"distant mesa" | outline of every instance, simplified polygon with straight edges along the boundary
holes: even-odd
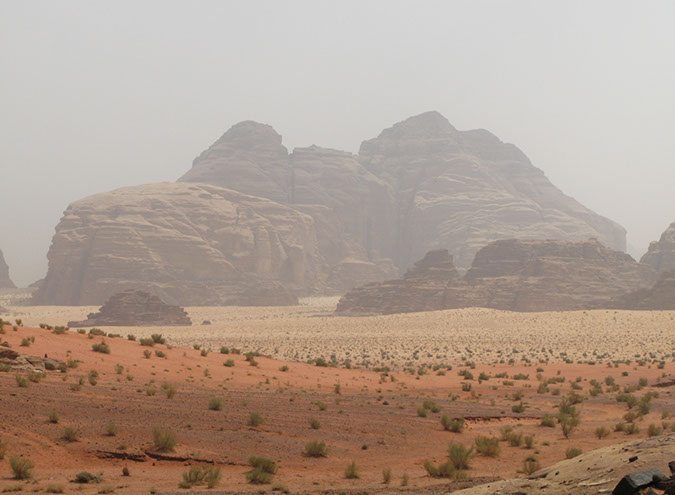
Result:
[[[16,288],[15,284],[11,281],[9,274],[9,268],[4,258],[2,251],[0,249],[0,289],[5,288]]]
[[[559,311],[603,308],[611,305],[613,300],[624,294],[652,285],[657,278],[653,267],[635,262],[629,255],[605,247],[596,240],[581,242],[550,240],[543,241],[510,239],[495,241],[482,248],[476,255],[471,267],[462,278],[455,269],[452,258],[446,250],[430,252],[400,279],[366,285],[348,292],[339,301],[337,312],[344,314],[376,314],[399,313],[471,307],[481,307],[514,311]]]
[[[72,321],[68,323],[68,327],[111,326],[190,326],[192,323],[186,312],[182,308],[164,303],[158,296],[139,290],[130,289],[118,293],[109,298],[97,313],[90,313],[85,321]]]
[[[194,160],[192,167],[176,182],[129,187],[72,202],[59,223],[48,254],[49,272],[35,293],[34,303],[67,305],[100,304],[114,293],[129,287],[148,289],[170,303],[185,305],[280,305],[297,303],[299,296],[341,294],[351,288],[400,276],[428,252],[446,247],[454,256],[454,264],[461,270],[468,269],[478,250],[496,239],[549,239],[581,242],[593,237],[612,249],[625,250],[625,229],[591,211],[557,189],[518,148],[483,130],[458,131],[439,112],[427,112],[398,123],[362,144],[358,154],[314,146],[287,151],[280,136],[271,126],[250,121],[237,123]]]

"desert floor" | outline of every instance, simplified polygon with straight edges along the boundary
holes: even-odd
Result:
[[[381,492],[399,488],[405,474],[410,479],[403,491],[441,493],[475,483],[520,476],[525,457],[535,455],[543,468],[565,458],[568,447],[589,450],[647,436],[649,427],[670,432],[675,422],[674,388],[658,386],[673,379],[674,312],[624,312],[608,311],[519,314],[477,309],[361,318],[331,317],[331,306],[314,304],[290,308],[187,308],[196,325],[185,328],[103,328],[122,337],[91,336],[72,330],[60,335],[34,326],[40,323],[55,325],[82,318],[95,308],[11,307],[11,318],[22,318],[26,327],[5,327],[0,339],[20,354],[49,357],[72,362],[66,373],[48,371],[42,379],[20,388],[14,372],[0,372],[0,440],[8,449],[0,466],[0,490],[17,486],[28,492],[58,484],[67,493],[181,493],[177,485],[190,465],[216,465],[222,469],[221,490],[252,492],[274,488],[306,493]],[[478,435],[500,437],[505,426],[534,439],[532,449],[500,442],[501,454],[496,458],[474,455],[466,482],[427,477],[423,461],[444,462],[450,441],[470,446]],[[542,415],[555,415],[561,398],[572,393],[581,395],[579,427],[566,440],[558,427],[539,426]],[[245,476],[252,455],[274,459],[280,467],[271,485],[249,485]],[[158,454],[152,445],[152,428],[159,426],[173,431],[179,441],[173,453]],[[35,462],[33,481],[13,481],[7,458],[17,454]],[[625,386],[637,400],[651,394],[647,410],[637,418],[623,417],[639,410],[615,399]],[[314,440],[326,442],[329,454],[324,459],[303,456],[304,444]],[[125,337],[129,332],[139,337],[161,332],[169,345],[144,346]],[[254,366],[241,354],[220,354],[221,345],[273,356],[254,358]],[[460,434],[442,429],[441,416],[467,419]],[[84,470],[103,476],[101,484],[73,484],[76,473]],[[639,431],[631,435],[613,430],[615,425],[632,419]],[[359,468],[360,479],[344,479],[344,469],[353,460]],[[424,401],[432,401],[440,411],[418,415]],[[111,354],[95,353],[91,346],[105,339]],[[77,441],[69,443],[61,438],[66,427],[77,431]],[[301,361],[323,357],[330,363],[334,354],[333,366],[318,366]],[[259,414],[265,422],[255,427],[246,424],[251,413]],[[211,398],[223,398],[223,410],[209,410]],[[382,484],[382,469],[392,469],[391,485]],[[595,429],[604,426],[612,433],[598,440]],[[105,435],[108,422],[116,425],[116,436]],[[58,424],[46,420],[51,410],[58,412]],[[591,396],[592,380],[599,382],[600,393]],[[166,385],[176,388],[175,397],[167,398]],[[564,378],[541,389],[542,380]],[[310,428],[312,418],[319,422],[319,429]],[[122,476],[123,467],[129,468],[130,477]],[[207,318],[212,325],[200,325]]]

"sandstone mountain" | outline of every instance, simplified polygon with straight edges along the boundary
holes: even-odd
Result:
[[[659,272],[666,272],[671,270],[675,270],[675,221],[669,225],[669,227],[662,234],[659,241],[653,241],[650,245],[646,254],[641,258],[640,262],[650,265]]]
[[[4,258],[2,251],[0,249],[0,288],[14,288],[16,287],[10,278],[9,273],[9,268]]]
[[[298,302],[292,291],[316,286],[322,261],[318,253],[313,220],[305,214],[268,200],[205,184],[177,183],[160,183],[124,188],[83,199],[70,205],[58,225],[48,254],[49,268],[47,276],[34,296],[36,304],[82,305],[99,304],[113,294],[126,288],[144,289],[173,304],[192,305],[282,305]]]
[[[454,255],[457,266],[468,267],[477,251],[491,241],[504,238],[556,239],[581,241],[594,237],[612,249],[625,250],[625,230],[617,224],[590,211],[552,185],[541,170],[533,166],[527,157],[514,145],[505,143],[486,130],[457,131],[440,113],[430,112],[408,119],[385,130],[376,138],[362,143],[358,160],[370,172],[390,185],[393,204],[393,224],[381,223],[390,234],[383,249],[402,270],[431,250],[445,247]]]
[[[182,308],[164,303],[158,296],[139,290],[129,289],[113,295],[107,300],[97,313],[90,313],[86,320],[68,322],[68,327],[103,326],[188,326],[192,324],[190,318]]]
[[[362,145],[358,155],[316,146],[295,149],[290,155],[273,127],[250,121],[238,123],[194,160],[192,168],[175,184],[166,183],[120,189],[72,203],[57,227],[49,255],[49,270],[34,299],[36,304],[99,304],[112,294],[126,288],[144,288],[175,304],[291,304],[298,295],[340,293],[365,283],[397,277],[429,250],[450,249],[459,268],[466,269],[481,246],[502,238],[584,240],[594,237],[614,249],[625,249],[625,230],[609,220],[599,216],[563,194],[518,149],[483,130],[459,131],[437,112],[428,112],[397,124]]]
[[[582,242],[551,240],[540,241],[511,239],[492,242],[477,253],[471,267],[463,278],[458,275],[446,250],[431,252],[400,280],[369,284],[352,290],[341,298],[337,309],[339,313],[358,314],[392,313],[475,307],[481,307],[517,311],[549,311],[589,309],[607,307],[613,299],[632,291],[653,285],[656,274],[651,267],[637,263],[629,255],[609,249],[594,240]]]

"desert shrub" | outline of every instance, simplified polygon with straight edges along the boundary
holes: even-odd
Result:
[[[427,400],[425,402],[424,400],[422,407],[426,410],[430,411],[434,413],[438,413],[441,409],[437,404],[431,401]]]
[[[113,437],[117,435],[118,430],[117,426],[113,423],[112,422],[108,422],[105,427],[105,435],[108,436]]]
[[[650,424],[648,427],[647,433],[648,437],[658,436],[662,434],[663,433],[663,429],[654,424]]]
[[[149,359],[151,358],[152,354],[152,352],[148,350],[144,350],[143,352],[144,358]]]
[[[518,433],[512,432],[508,434],[507,440],[510,446],[515,447],[519,447],[522,445],[523,437],[522,433]]]
[[[578,448],[572,447],[571,447],[566,450],[566,457],[567,459],[571,459],[578,456],[582,454],[582,450]]]
[[[450,431],[456,433],[461,433],[463,430],[465,422],[463,418],[453,419],[446,415],[441,417],[441,424],[446,431]]]
[[[609,436],[610,432],[606,427],[602,426],[603,427],[597,427],[595,430],[595,436],[599,439],[605,438],[605,437]]]
[[[206,484],[210,488],[216,487],[222,477],[222,474],[219,467],[206,467],[194,466],[182,474],[182,480],[179,484],[179,488],[190,488],[194,486]]]
[[[310,428],[316,430],[320,429],[320,423],[317,419],[313,418],[312,417],[309,421]]]
[[[128,334],[127,337],[128,340],[131,341],[136,341],[136,336],[132,334]]]
[[[20,343],[20,346],[25,347],[29,347],[31,344],[31,339],[28,337],[24,338],[23,338]]]
[[[100,343],[92,345],[92,351],[102,353],[106,354],[110,354],[110,348],[105,342],[101,341]]]
[[[155,355],[160,358],[167,358],[166,352],[165,354],[162,350],[157,349],[156,351],[155,349]]]
[[[312,441],[305,444],[304,455],[310,457],[327,457],[327,449],[325,443],[326,442]]]
[[[459,472],[449,460],[436,466],[428,460],[424,462],[423,466],[427,473],[430,477],[441,478],[456,478],[458,477],[457,473]]]
[[[253,456],[249,458],[249,463],[254,469],[246,473],[246,477],[249,483],[256,484],[266,484],[271,482],[277,470],[276,462],[265,458]]]
[[[126,477],[130,476],[130,473],[128,467],[124,466],[122,470],[122,474],[125,478]]]
[[[93,328],[89,330],[89,334],[95,336],[106,336],[106,332],[98,328]]]
[[[480,454],[487,457],[495,457],[499,456],[500,452],[499,440],[497,438],[484,436],[477,436],[474,441],[475,445],[476,451]]]
[[[353,462],[349,463],[344,472],[344,477],[347,479],[358,479],[360,478],[357,466],[354,460]]]
[[[469,469],[469,461],[473,453],[473,447],[468,449],[462,444],[453,442],[449,444],[448,451],[448,456],[449,460],[456,469],[460,470]]]
[[[50,423],[57,424],[60,420],[60,416],[56,410],[52,409],[48,414],[48,422]]]
[[[231,367],[235,366],[235,364],[234,360],[230,359],[224,362],[224,364],[225,367]]]
[[[247,423],[250,426],[256,427],[261,425],[264,421],[264,419],[259,414],[255,413],[250,413]]]
[[[74,482],[83,484],[96,483],[101,483],[103,480],[102,474],[95,475],[86,471],[76,473],[75,477]]]
[[[25,376],[20,375],[16,374],[18,375],[15,375],[15,380],[18,387],[23,388],[27,388],[28,386],[28,381]]]
[[[564,397],[559,406],[559,412],[557,417],[563,434],[568,439],[570,435],[580,422],[579,413],[566,396]]]
[[[334,386],[334,393],[337,395],[341,395],[341,384],[337,383]]]
[[[9,461],[10,467],[12,471],[14,479],[20,480],[24,480],[31,479],[33,475],[34,463],[28,459],[15,456],[10,456]]]
[[[64,493],[64,487],[61,485],[56,485],[50,484],[45,487],[45,493],[54,494],[60,494]]]
[[[154,427],[152,431],[152,439],[155,450],[162,452],[169,452],[173,451],[177,443],[176,436],[172,431],[158,427]]]
[[[30,382],[35,383],[40,383],[42,379],[43,379],[45,375],[44,373],[36,372],[30,371],[32,372],[28,372],[26,376]]]
[[[510,433],[514,430],[511,426],[505,426],[501,428],[500,429],[500,441],[508,441]]]
[[[526,407],[524,403],[522,402],[518,403],[520,404],[514,405],[512,407],[512,412],[517,413],[521,413],[525,411]]]
[[[208,355],[208,351],[205,349],[201,349],[200,355],[203,357],[206,357]]]
[[[125,368],[121,365],[117,364],[115,367],[115,370],[116,374],[120,375],[123,373],[124,369]]]
[[[530,475],[539,470],[540,466],[538,460],[536,456],[530,455],[524,459],[523,464],[523,470],[525,474]]]
[[[4,458],[6,454],[7,450],[8,447],[6,443],[0,439],[0,460],[4,459]]]
[[[279,370],[283,372],[287,372],[289,369],[290,368],[286,365],[284,365],[280,367]]]
[[[220,398],[214,398],[216,397],[209,399],[208,405],[208,409],[211,410],[215,411],[219,411],[223,410],[224,406],[224,399]]]
[[[165,344],[165,338],[160,334],[152,334],[151,336],[151,340],[156,344]]]
[[[515,380],[527,380],[529,379],[529,375],[527,374],[517,373],[519,374],[514,374],[512,378]]]
[[[229,354],[230,352],[229,348],[224,346],[221,346],[220,351],[221,354]]]
[[[320,401],[316,401],[314,404],[318,407],[320,411],[324,411],[327,409],[327,405],[324,403]]]
[[[384,484],[388,484],[391,482],[392,478],[392,473],[391,469],[387,468],[386,468],[382,470],[383,482]]]
[[[419,407],[417,410],[417,415],[420,417],[427,417],[427,410],[423,407]]]
[[[627,424],[626,423],[624,430],[623,430],[627,435],[631,435],[639,433],[640,429],[636,423],[632,422]]]
[[[534,436],[530,435],[526,435],[528,436],[524,436],[523,439],[525,446],[526,449],[532,449],[534,445]]]
[[[155,345],[155,343],[153,339],[151,338],[141,338],[140,341],[139,340],[141,346],[146,346],[151,347]]]
[[[541,418],[540,422],[540,426],[547,427],[555,427],[555,420],[554,416],[546,415]]]
[[[78,440],[79,434],[74,428],[70,427],[66,427],[63,431],[61,437],[61,439],[65,440],[65,441],[70,443],[75,442]]]

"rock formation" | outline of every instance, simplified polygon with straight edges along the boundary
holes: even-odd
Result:
[[[2,251],[0,249],[0,289],[5,288],[14,288],[16,287],[10,278],[9,273],[9,268],[4,258]]]
[[[446,248],[454,255],[457,266],[468,267],[477,251],[491,241],[504,238],[582,240],[594,237],[613,249],[625,250],[625,230],[617,224],[592,212],[553,186],[541,170],[537,169],[517,147],[503,142],[486,130],[458,131],[438,112],[427,112],[399,123],[384,131],[376,138],[362,143],[358,161],[371,173],[390,185],[393,198],[393,224],[383,219],[378,225],[390,234],[381,250],[402,269],[431,249]]]
[[[594,237],[613,248],[625,249],[625,230],[561,193],[515,146],[504,143],[485,130],[459,131],[437,112],[428,112],[397,124],[362,144],[359,155],[313,146],[288,152],[273,127],[249,121],[236,124],[195,160],[191,169],[175,184],[164,183],[117,190],[72,203],[58,226],[49,255],[49,273],[34,295],[36,304],[100,304],[113,293],[125,288],[147,288],[170,302],[184,304],[292,304],[298,295],[340,293],[355,286],[398,276],[429,250],[449,248],[459,268],[467,269],[477,250],[492,240],[507,238],[583,240]]]
[[[109,298],[97,313],[90,313],[85,321],[69,321],[68,326],[74,328],[79,327],[102,326],[188,326],[192,324],[186,312],[180,307],[164,303],[158,296],[139,290],[129,289],[115,294]]]
[[[651,266],[656,270],[660,272],[667,272],[671,270],[675,270],[675,221],[669,225],[669,227],[662,234],[659,241],[655,241],[651,242],[647,253],[641,258],[640,262]]]
[[[318,255],[313,221],[309,216],[274,202],[206,184],[176,183],[161,183],[124,188],[83,199],[70,205],[58,225],[48,254],[49,268],[47,276],[36,292],[34,301],[38,304],[79,305],[100,304],[113,294],[127,288],[143,289],[156,294],[169,303],[185,305],[283,305],[297,303],[297,297],[290,291],[316,287],[322,261]]]
[[[65,363],[59,360],[46,357],[42,357],[27,355],[22,355],[11,349],[0,345],[0,365],[7,366],[14,372],[20,371],[27,372],[44,372],[47,370],[55,370],[60,367],[64,367]]]
[[[371,284],[352,290],[343,296],[338,305],[337,313],[356,314],[392,313],[473,307],[483,307],[515,311],[550,311],[591,309],[611,306],[612,300],[638,288],[650,286],[655,281],[655,272],[651,267],[637,263],[628,255],[607,248],[595,240],[580,242],[552,240],[541,241],[509,239],[492,242],[477,253],[469,271],[460,278],[446,250],[430,252],[407,273],[403,279]]]
[[[668,272],[662,272],[656,282],[652,287],[648,288],[639,289],[619,297],[612,301],[609,307],[618,309],[633,310],[675,310],[675,269]]]

